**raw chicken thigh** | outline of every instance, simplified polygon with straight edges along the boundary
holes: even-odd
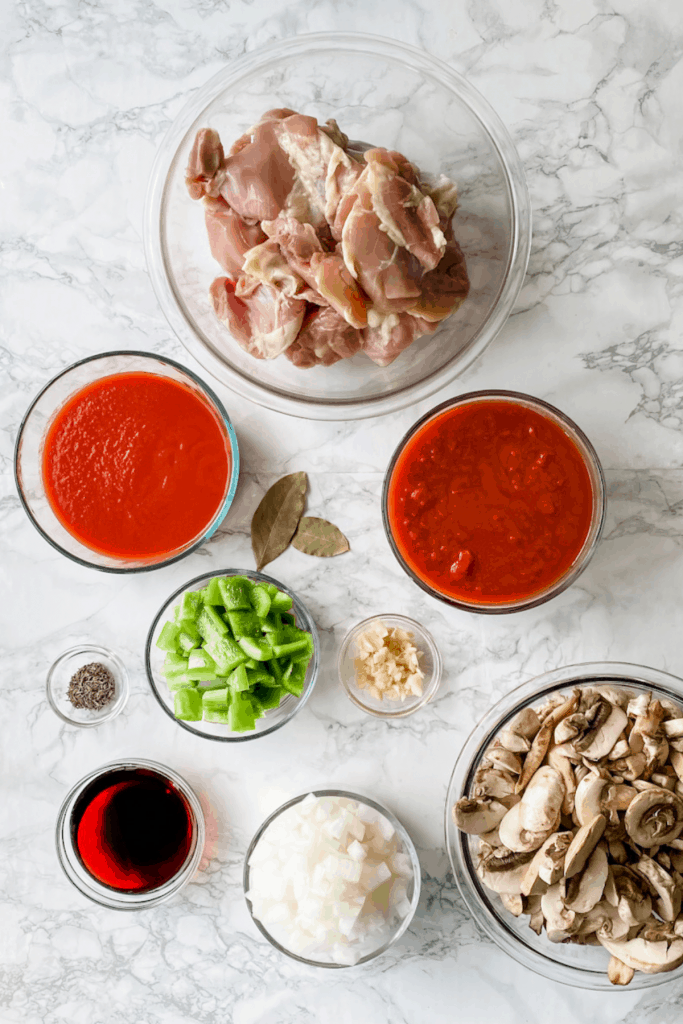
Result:
[[[219,135],[210,128],[198,131],[188,162],[186,182],[190,196],[203,202],[211,252],[227,276],[215,279],[209,292],[216,316],[226,324],[236,341],[254,358],[271,359],[283,354],[297,367],[327,366],[363,351],[376,365],[387,366],[417,338],[434,331],[438,323],[458,308],[468,295],[469,284],[464,257],[453,235],[452,219],[457,207],[457,186],[443,175],[433,183],[423,182],[416,168],[400,153],[350,142],[333,119],[320,126],[315,118],[286,109],[269,110],[249,132],[238,139],[226,156]]]

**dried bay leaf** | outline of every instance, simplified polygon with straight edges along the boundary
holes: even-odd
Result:
[[[336,526],[324,519],[313,517],[303,517],[300,521],[291,543],[298,550],[306,554],[319,557],[331,557],[349,551],[350,547],[348,540]]]
[[[253,551],[259,571],[283,552],[290,543],[303,513],[308,479],[306,472],[297,472],[286,476],[277,481],[265,494],[254,514],[251,524],[251,538]]]

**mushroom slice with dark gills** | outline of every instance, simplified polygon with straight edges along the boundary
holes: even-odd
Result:
[[[619,707],[613,705],[605,697],[598,697],[594,704],[584,713],[587,725],[585,729],[571,741],[575,751],[591,761],[597,761],[608,755],[620,737],[628,721],[626,713]]]
[[[521,895],[521,882],[533,853],[515,852],[504,850],[479,859],[476,869],[476,873],[483,884],[489,889],[498,893],[512,895]]]
[[[508,812],[507,808],[496,800],[488,799],[472,799],[463,797],[453,807],[452,812],[454,822],[461,831],[473,835],[480,835],[490,832],[497,827]]]
[[[683,801],[677,794],[663,788],[653,787],[639,793],[630,803],[626,811],[624,820],[626,829],[631,839],[641,847],[648,848],[666,843],[677,838],[683,830]]]

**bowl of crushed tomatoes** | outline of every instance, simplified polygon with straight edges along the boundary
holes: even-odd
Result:
[[[420,588],[447,603],[473,612],[500,613],[524,610],[549,600],[573,583],[586,567],[598,544],[605,516],[605,484],[598,456],[585,434],[566,415],[542,400],[514,392],[493,390],[469,393],[433,408],[408,431],[393,454],[385,477],[382,503],[385,532],[398,563]]]
[[[15,478],[20,499],[34,527],[54,548],[81,564],[104,571],[124,573],[154,569],[182,558],[210,538],[226,515],[236,492],[239,473],[239,453],[235,432],[224,406],[212,390],[190,370],[166,357],[138,351],[113,351],[86,358],[66,368],[49,382],[33,400],[21,424],[15,448]]]

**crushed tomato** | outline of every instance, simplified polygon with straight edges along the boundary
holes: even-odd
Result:
[[[475,399],[442,412],[416,430],[399,454],[388,484],[387,509],[392,538],[405,563],[421,581],[443,595],[470,604],[491,605],[521,602],[543,592],[564,576],[580,554],[592,525],[594,501],[593,488],[585,457],[569,434],[551,417],[510,399]]]

